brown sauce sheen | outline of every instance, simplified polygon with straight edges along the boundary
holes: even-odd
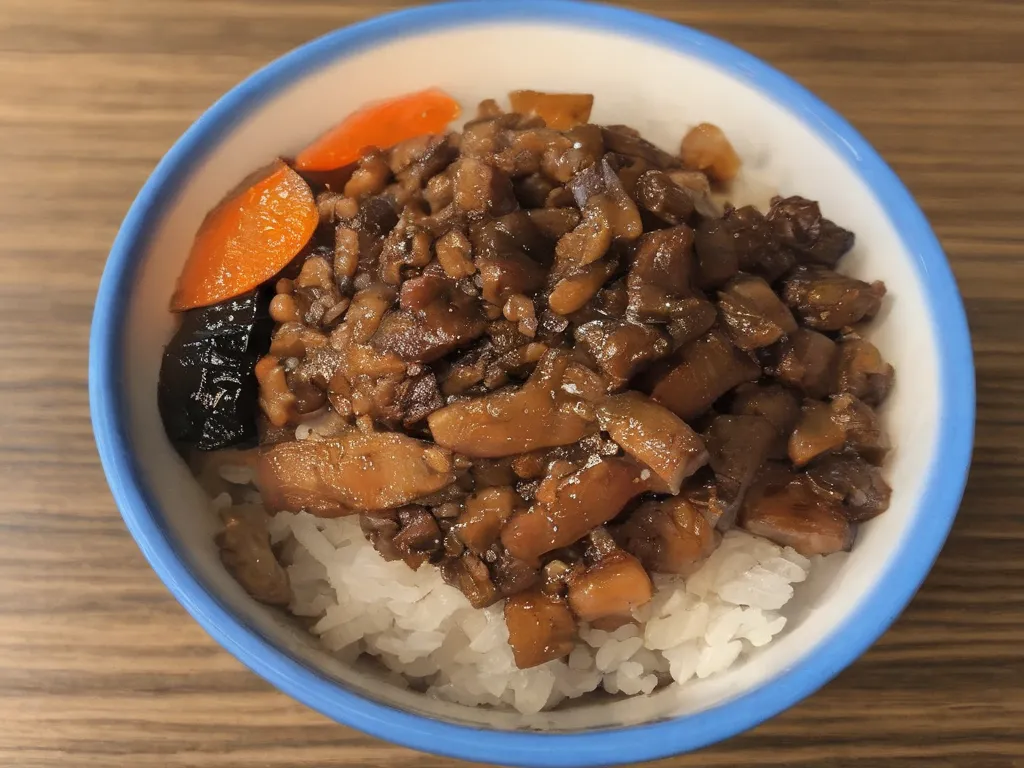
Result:
[[[824,554],[852,547],[857,524],[885,511],[891,494],[878,468],[889,448],[873,411],[892,389],[893,369],[860,330],[880,309],[886,289],[833,271],[855,239],[804,197],[775,198],[769,210],[719,208],[709,193],[737,175],[740,160],[719,128],[702,123],[682,141],[678,155],[657,148],[626,126],[590,125],[591,96],[518,92],[512,101],[524,113],[505,113],[488,101],[460,133],[414,139],[362,158],[340,186],[316,182],[321,228],[270,304],[275,327],[269,355],[256,366],[262,409],[271,426],[256,463],[266,508],[328,516],[360,514],[363,530],[381,555],[417,567],[435,566],[479,608],[502,599],[517,666],[530,667],[571,652],[579,623],[620,624],[652,596],[651,573],[692,574],[715,548],[722,532],[735,525],[807,554]],[[256,564],[248,580],[270,584],[260,599],[281,603],[281,575],[266,563],[265,535],[231,534],[234,549],[251,542],[252,556],[234,554],[232,562]],[[295,440],[294,427],[330,413],[332,427]]]

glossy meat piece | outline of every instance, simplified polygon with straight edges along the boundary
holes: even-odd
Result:
[[[657,365],[643,377],[644,388],[654,400],[667,407],[685,421],[695,418],[707,410],[715,400],[739,384],[760,378],[760,368],[750,357],[733,346],[720,330],[714,330],[684,347],[671,358]]]
[[[471,552],[467,551],[462,553],[458,558],[450,558],[443,561],[441,565],[441,572],[446,582],[460,590],[468,599],[474,608],[484,608],[497,602],[500,598],[486,565],[481,559]]]
[[[570,608],[581,621],[592,622],[609,617],[631,617],[631,611],[649,602],[653,594],[653,585],[641,562],[626,551],[617,548],[584,567],[578,566],[569,574],[567,598]]]
[[[810,488],[827,499],[842,504],[842,512],[850,522],[862,522],[877,516],[888,509],[891,491],[878,468],[869,464],[853,452],[826,455],[812,463],[808,468],[805,475]]]
[[[729,412],[739,415],[759,416],[765,418],[776,431],[777,438],[770,453],[770,457],[780,459],[786,456],[789,437],[800,417],[801,411],[801,401],[794,392],[776,384],[769,385],[745,384],[737,388]]]
[[[642,159],[656,168],[665,169],[680,166],[679,160],[640,136],[639,132],[627,126],[620,125],[602,126],[602,134],[607,151]]]
[[[836,361],[834,391],[838,393],[850,393],[870,406],[876,406],[885,400],[892,386],[894,378],[894,368],[883,359],[876,345],[854,334],[848,334],[838,343],[838,355]]]
[[[585,222],[590,211],[599,211],[608,224],[611,236],[622,241],[633,241],[644,231],[637,205],[627,193],[619,177],[606,158],[602,158],[599,162],[575,174],[567,183],[567,188],[572,192],[576,203],[583,213]]]
[[[522,503],[514,489],[509,486],[488,487],[466,498],[464,511],[459,517],[451,529],[461,542],[472,552],[481,557],[497,541],[504,524]]]
[[[171,442],[178,446],[212,450],[254,442],[257,436],[258,388],[254,373],[256,363],[269,347],[273,323],[268,312],[272,290],[261,289],[219,304],[182,313],[182,323],[164,351],[157,392],[159,409],[165,432]]]
[[[499,543],[492,546],[490,552],[497,553],[491,565],[492,579],[500,595],[507,598],[530,589],[537,585],[541,579],[541,572],[536,568],[512,556]]]
[[[771,424],[761,416],[721,415],[714,418],[703,436],[704,443],[708,453],[708,463],[715,475],[718,496],[725,505],[721,516],[715,523],[720,530],[731,528],[748,489],[767,459],[777,439],[777,434]]]
[[[518,205],[510,178],[497,168],[475,158],[464,156],[453,164],[450,170],[452,177],[453,204],[457,210],[465,213],[472,217],[481,217],[485,215],[500,216],[513,211]]]
[[[818,456],[840,449],[846,443],[847,431],[835,420],[833,411],[830,405],[819,401],[807,400],[802,406],[800,418],[789,438],[788,451],[790,459],[796,467],[802,467]]]
[[[693,266],[693,232],[689,227],[683,225],[672,228],[650,232],[642,236],[635,245],[627,281],[628,311],[631,317],[642,322],[667,322],[678,312],[682,299],[692,296],[691,277]]]
[[[707,453],[700,437],[684,422],[669,410],[637,392],[632,391],[608,397],[597,407],[597,416],[602,430],[608,433],[612,440],[635,459],[650,468],[663,482],[670,493],[678,493],[683,480],[691,475],[707,461]]]
[[[288,574],[277,560],[272,550],[264,512],[259,507],[239,507],[235,506],[220,513],[224,526],[215,538],[222,563],[245,591],[257,600],[268,605],[287,606],[292,598]]]
[[[358,243],[358,268],[369,273],[377,273],[378,263],[387,235],[398,225],[398,211],[394,200],[387,194],[372,196],[361,203],[358,212],[351,225],[351,230],[355,232]],[[339,225],[337,233],[336,253],[339,248],[348,248],[347,244],[341,242],[345,227]]]
[[[531,223],[544,237],[555,241],[572,231],[578,226],[581,220],[580,212],[570,207],[563,208],[540,208],[524,212]]]
[[[619,389],[625,387],[634,375],[655,361],[667,355],[670,350],[669,340],[664,334],[649,326],[608,319],[598,319],[576,327],[574,336],[577,344],[593,358],[602,374],[607,377],[612,388]]]
[[[261,448],[257,464],[258,484],[268,510],[297,512],[306,511],[318,516],[333,517],[364,510],[378,510],[401,506],[419,497],[436,492],[455,480],[450,453],[442,448],[398,433],[366,433],[353,431],[331,439],[287,442]]]
[[[410,505],[396,511],[399,529],[393,536],[391,542],[396,550],[409,567],[416,569],[425,562],[439,559],[442,553],[442,533],[435,518],[424,506]]]
[[[695,210],[692,193],[676,184],[668,174],[658,170],[651,170],[640,175],[636,183],[635,194],[638,204],[662,221],[670,225],[685,224]]]
[[[722,130],[711,123],[701,123],[690,130],[682,140],[680,152],[683,162],[688,168],[704,171],[711,178],[720,182],[731,181],[738,173],[741,165],[741,161]]]
[[[874,410],[851,394],[843,393],[832,398],[830,405],[834,420],[845,433],[846,443],[855,451],[872,464],[880,465],[890,448],[890,444]]]
[[[673,351],[677,350],[702,336],[712,328],[717,320],[718,314],[714,304],[704,298],[688,297],[677,301],[673,306],[671,318],[666,326],[666,330],[671,338]]]
[[[750,205],[727,212],[723,218],[703,222],[695,234],[695,247],[698,258],[698,281],[703,288],[716,287],[730,278],[738,271],[761,276],[771,284],[792,268],[795,262],[793,255],[782,248],[776,238],[772,227],[758,210]]]
[[[860,321],[873,318],[879,310],[886,290],[881,280],[870,284],[832,271],[821,266],[800,266],[787,276],[782,285],[782,295],[784,300],[805,325],[820,331],[837,331]]]
[[[609,521],[619,513],[631,499],[649,489],[642,475],[643,471],[650,472],[631,460],[613,457],[604,459],[560,479],[554,485],[553,497],[548,501],[538,501],[529,510],[514,515],[502,530],[501,539],[506,549],[514,556],[528,563],[534,563],[547,552],[570,545],[590,530]]]
[[[791,313],[763,278],[741,273],[727,283],[718,293],[719,307],[726,331],[732,341],[739,349],[747,351],[768,346],[797,330],[797,324]]]
[[[425,420],[429,414],[444,406],[444,402],[440,392],[436,378],[432,372],[426,371],[404,380],[400,386],[400,391],[398,397],[398,405],[401,411],[401,418],[402,426],[406,429],[410,429]]]
[[[840,258],[852,249],[855,240],[854,233],[844,229],[822,215],[818,203],[798,196],[785,198],[775,197],[771,202],[771,206],[766,218],[771,222],[779,241],[795,253],[799,262],[819,264],[833,269]]]
[[[582,309],[598,292],[615,270],[617,263],[613,260],[603,259],[586,266],[570,275],[558,280],[548,297],[549,309],[556,314],[564,316],[570,315]]]
[[[387,314],[369,343],[379,352],[394,354],[406,362],[427,363],[432,362],[480,337],[488,325],[477,300],[460,290],[447,278],[429,275],[406,280],[402,285],[400,309]]]
[[[576,621],[566,602],[559,598],[545,593],[538,587],[506,599],[504,607],[504,618],[509,631],[509,641],[516,665],[520,669],[527,669],[568,655],[575,645],[576,633]]]
[[[571,444],[583,437],[590,428],[590,420],[581,412],[577,401],[561,391],[561,381],[569,362],[566,355],[551,350],[542,359],[529,381],[520,388],[496,392],[486,396],[456,402],[431,414],[427,420],[434,439],[438,444],[469,457],[495,457],[508,456],[548,447]]]
[[[850,550],[856,533],[837,505],[813,493],[804,479],[782,473],[762,483],[748,495],[740,520],[741,526],[750,533],[762,536],[782,546],[789,546],[806,557]]]
[[[768,363],[764,372],[785,384],[801,391],[809,397],[819,399],[826,397],[832,389],[835,375],[836,353],[836,344],[827,336],[807,328],[799,328],[767,353]]]
[[[646,569],[652,572],[691,575],[715,549],[716,543],[714,526],[696,506],[683,497],[673,497],[668,499],[647,501],[631,513],[629,518],[614,534],[625,550],[637,557]]]

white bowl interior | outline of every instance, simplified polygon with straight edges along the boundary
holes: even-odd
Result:
[[[129,307],[126,328],[126,392],[131,434],[150,490],[193,570],[213,594],[270,641],[349,688],[393,706],[459,722],[502,728],[536,727],[561,730],[628,724],[700,711],[766,683],[810,653],[829,653],[823,642],[876,584],[910,528],[935,450],[940,405],[937,387],[936,340],[920,283],[894,227],[864,182],[803,122],[762,93],[700,59],[617,32],[538,22],[467,26],[416,33],[372,49],[346,55],[282,89],[237,124],[188,177],[145,252]],[[165,308],[194,234],[205,213],[247,174],[279,155],[291,154],[364,102],[437,85],[456,96],[470,115],[477,101],[519,88],[594,92],[594,122],[630,124],[664,148],[674,150],[687,127],[705,120],[723,127],[745,160],[748,176],[765,180],[784,194],[796,193],[820,201],[825,214],[857,233],[857,247],[842,263],[843,272],[886,282],[890,293],[870,336],[898,370],[898,384],[883,411],[895,448],[885,470],[894,490],[890,511],[862,527],[854,550],[798,588],[789,628],[775,642],[724,674],[680,688],[672,686],[639,702],[601,699],[527,719],[515,714],[442,703],[399,687],[367,669],[342,664],[320,650],[305,632],[249,598],[222,568],[212,541],[215,522],[200,490],[164,436],[157,409],[156,388],[162,350],[174,330],[174,318]]]

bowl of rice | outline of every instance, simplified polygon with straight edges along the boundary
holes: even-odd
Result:
[[[634,12],[582,3],[525,1],[516,3],[450,3],[402,11],[335,31],[282,57],[237,85],[191,126],[160,163],[132,205],[111,251],[98,295],[90,345],[90,400],[100,455],[118,507],[145,557],[181,604],[225,649],[280,690],[338,722],[416,749],[464,759],[525,766],[585,766],[630,764],[701,748],[755,726],[813,693],[866,650],[891,624],[922,583],[955,517],[970,462],[974,415],[973,360],[962,302],[940,246],[912,197],[884,162],[847,122],[803,88],[747,53],[694,30]],[[803,195],[857,236],[839,271],[855,278],[884,281],[888,293],[865,335],[898,375],[877,413],[892,445],[880,470],[892,491],[886,513],[861,524],[851,551],[813,556],[742,530],[727,530],[695,573],[653,577],[653,597],[618,626],[582,623],[572,653],[526,669],[517,667],[500,601],[477,609],[433,567],[412,568],[380,557],[357,519],[265,510],[248,465],[213,461],[197,476],[182,460],[163,430],[156,396],[162,354],[175,332],[176,319],[166,308],[203,216],[256,167],[294,154],[354,110],[385,97],[439,87],[467,107],[523,87],[594,95],[592,123],[629,125],[658,147],[674,151],[686,130],[710,122],[724,130],[744,165],[735,198],[767,210],[774,196]],[[267,530],[292,583],[284,611],[254,600],[224,566],[215,541],[224,507],[255,506],[268,514]],[[319,423],[306,421],[295,438],[315,438]]]

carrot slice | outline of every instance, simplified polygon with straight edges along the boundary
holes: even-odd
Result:
[[[459,105],[450,95],[438,89],[430,89],[366,106],[348,116],[345,120],[322,135],[299,154],[295,161],[295,168],[300,171],[325,171],[332,170],[356,161],[370,148],[387,149],[405,140],[423,135],[442,132],[460,113]]]
[[[171,300],[171,311],[180,311],[215,304],[254,289],[285,267],[309,241],[319,222],[318,210],[310,186],[281,160],[277,160],[266,170],[255,176],[255,181],[230,194],[208,214],[199,229]]]
[[[567,130],[581,123],[586,123],[589,119],[594,99],[593,94],[548,93],[529,90],[517,90],[509,94],[511,108],[513,112],[529,115],[536,115],[544,119],[547,127],[557,130]]]

